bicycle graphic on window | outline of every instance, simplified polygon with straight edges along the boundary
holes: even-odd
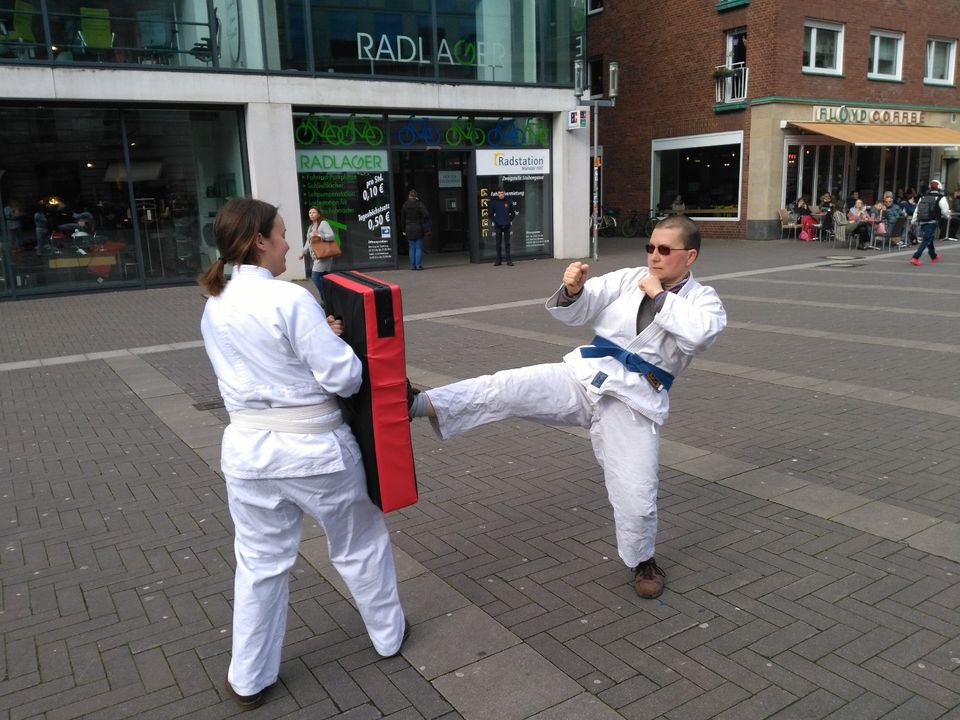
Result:
[[[328,117],[311,114],[301,120],[295,130],[295,138],[297,143],[303,145],[313,145],[321,141],[327,144],[336,146],[356,144],[360,141],[372,146],[380,146],[384,141],[384,135],[383,130],[376,126],[367,118],[358,119],[352,114],[341,126],[335,123]]]
[[[440,131],[431,125],[429,119],[423,118],[416,120],[412,114],[407,120],[405,124],[398,129],[397,134],[397,142],[403,146],[409,146],[415,144],[418,140],[430,145],[438,144],[440,140]]]
[[[445,132],[445,139],[448,146],[452,147],[456,147],[462,144],[468,145],[481,146],[485,144],[487,137],[485,132],[479,127],[474,124],[472,120],[464,117],[459,117],[453,121],[452,126]]]
[[[523,144],[524,138],[523,131],[516,127],[513,120],[503,121],[503,118],[498,118],[494,126],[486,132],[487,143],[493,147],[502,147],[506,145],[518,146]]]

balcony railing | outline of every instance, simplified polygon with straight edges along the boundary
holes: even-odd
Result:
[[[716,103],[725,103],[742,102],[747,98],[749,68],[742,62],[717,66],[714,71],[716,98]]]

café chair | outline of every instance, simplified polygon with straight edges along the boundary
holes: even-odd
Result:
[[[791,230],[795,239],[796,239],[798,230],[802,228],[802,224],[794,222],[791,220],[789,212],[785,207],[778,210],[778,214],[781,225],[781,239],[785,239],[790,236],[788,235]]]
[[[80,7],[80,29],[78,33],[82,48],[86,52],[96,55],[98,61],[102,61],[103,53],[112,49],[114,44],[115,34],[111,28],[109,10],[105,8]]]
[[[833,216],[834,220],[834,248],[845,244],[849,246],[852,242],[852,237],[849,232],[851,224],[843,212],[838,210],[834,212]]]
[[[874,224],[872,234],[871,245],[878,249],[882,248],[884,241],[886,241],[888,251],[889,250],[895,237],[899,243],[902,236],[908,219],[906,215],[900,215],[895,221],[892,227],[886,227],[886,232],[882,233],[876,231],[877,224]]]
[[[0,54],[21,57],[24,51],[32,58],[33,52],[33,47],[37,42],[32,28],[34,15],[33,4],[25,0],[15,0],[12,16],[12,30],[8,30],[6,23],[0,22]]]

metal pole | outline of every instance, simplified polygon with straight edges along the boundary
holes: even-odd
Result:
[[[592,242],[592,257],[594,261],[598,261],[598,232],[600,216],[600,197],[599,178],[600,160],[598,154],[599,150],[598,141],[598,103],[592,102],[593,118],[593,158],[594,162],[593,173],[593,194],[592,203],[593,213]]]

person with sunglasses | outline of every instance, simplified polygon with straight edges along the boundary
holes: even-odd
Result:
[[[660,428],[669,414],[669,387],[695,356],[709,348],[726,325],[726,313],[715,289],[699,284],[690,271],[700,252],[701,238],[697,225],[684,215],[673,215],[658,223],[646,248],[648,263],[589,278],[590,265],[574,261],[564,270],[561,287],[546,301],[546,309],[560,321],[570,326],[591,325],[595,336],[590,344],[574,349],[559,362],[507,370],[420,392],[410,390],[410,418],[428,416],[441,439],[448,439],[485,424],[513,417],[588,428],[595,454],[602,467],[608,497],[613,507],[618,554],[632,572],[634,590],[642,598],[657,598],[664,590],[665,574],[654,558],[657,523],[658,456]]]

